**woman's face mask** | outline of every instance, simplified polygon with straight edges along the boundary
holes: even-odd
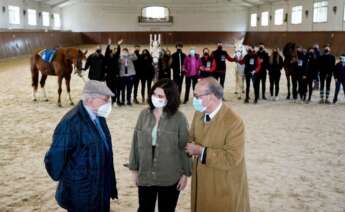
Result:
[[[152,95],[151,98],[152,103],[155,108],[163,108],[167,105],[167,101],[165,99],[156,97],[155,95]]]
[[[193,57],[195,54],[195,50],[193,48],[191,51],[190,49],[190,53]]]

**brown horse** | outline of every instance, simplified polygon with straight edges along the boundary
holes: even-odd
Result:
[[[83,53],[80,49],[76,48],[58,48],[55,54],[54,58],[50,64],[42,60],[38,53],[44,49],[37,49],[31,58],[31,69],[33,92],[33,101],[37,101],[36,95],[38,86],[39,76],[40,71],[42,76],[41,75],[40,85],[42,89],[45,101],[49,101],[48,100],[44,86],[48,75],[52,75],[57,76],[58,80],[58,106],[61,107],[62,80],[65,79],[68,94],[71,106],[74,104],[71,98],[70,91],[70,84],[71,76],[73,69],[73,64],[76,69],[76,71],[80,73],[82,69],[82,60],[85,60],[87,51]]]

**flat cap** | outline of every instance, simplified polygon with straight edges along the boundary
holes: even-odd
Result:
[[[83,94],[92,94],[99,95],[110,96],[114,96],[114,94],[108,87],[105,82],[103,82],[95,80],[88,80],[85,84],[83,91]]]

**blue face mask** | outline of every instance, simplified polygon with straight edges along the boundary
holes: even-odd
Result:
[[[207,108],[203,106],[202,101],[201,99],[197,99],[195,96],[193,99],[193,105],[194,109],[198,112],[204,112],[206,109]]]
[[[194,51],[196,50],[190,50],[190,54],[193,56],[194,56],[196,52]]]

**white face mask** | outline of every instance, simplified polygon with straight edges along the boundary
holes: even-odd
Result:
[[[153,95],[152,94],[151,99],[152,103],[155,108],[164,108],[166,106],[167,102],[166,100],[162,99],[159,98]]]
[[[98,116],[106,118],[110,115],[112,109],[112,105],[111,102],[107,102],[109,103],[104,104],[98,108],[96,113],[97,115]]]

